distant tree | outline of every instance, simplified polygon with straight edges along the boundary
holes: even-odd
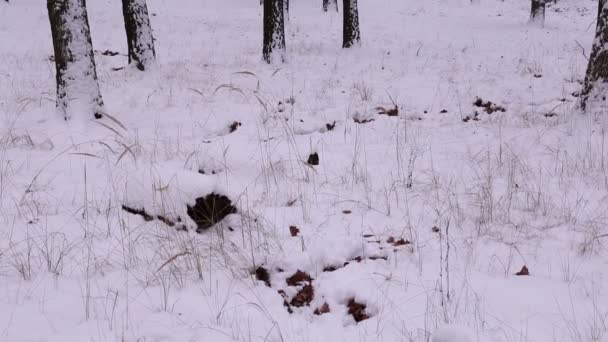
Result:
[[[143,71],[154,63],[155,59],[155,54],[154,41],[147,8],[146,0],[122,0],[123,14],[128,46],[129,64],[133,63],[139,70]]]
[[[598,0],[598,12],[596,32],[591,52],[581,95],[580,107],[583,111],[587,110],[591,103],[600,103],[605,101],[608,94],[608,7],[606,4],[608,0]]]
[[[283,63],[285,60],[285,48],[284,17],[284,5],[283,0],[264,0],[263,15],[263,59],[268,63],[274,62],[278,56]]]
[[[103,100],[99,88],[85,0],[47,0],[47,5],[53,41],[56,70],[56,85],[57,89],[56,100],[57,109],[64,114],[64,120],[69,120],[74,112],[78,111],[77,115],[90,115],[98,119],[102,117]]]
[[[330,9],[335,9],[335,11],[338,11],[338,4],[337,0],[323,0],[323,11],[327,12]]]
[[[343,0],[343,48],[349,48],[356,44],[360,44],[360,34],[358,13],[357,0]]]
[[[531,0],[530,22],[542,26],[544,25],[545,17],[546,0]]]

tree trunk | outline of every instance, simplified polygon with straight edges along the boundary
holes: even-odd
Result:
[[[284,7],[283,0],[264,0],[263,19],[263,58],[267,63],[271,63],[277,59],[277,56],[283,63],[285,60],[285,44],[284,21]]]
[[[337,0],[323,0],[323,11],[328,12],[329,9],[335,9],[336,13],[338,10],[338,4]]]
[[[358,13],[357,0],[343,0],[343,48],[349,48],[355,44],[360,44],[360,35]]]
[[[608,8],[606,5],[607,0],[598,0],[598,13],[597,26],[593,45],[590,56],[583,88],[581,92],[581,99],[580,106],[583,111],[588,110],[590,104],[597,104],[601,108],[606,107],[606,98],[608,95]]]
[[[90,115],[98,119],[102,117],[101,111],[103,107],[103,102],[98,82],[85,0],[47,0],[47,5],[51,28],[54,50],[56,70],[56,82],[57,86],[56,103],[58,110],[63,113],[65,120],[69,120],[73,114],[80,115]]]
[[[139,70],[143,71],[153,65],[155,58],[155,54],[154,41],[148,13],[147,5],[145,0],[122,0],[123,14],[127,38],[128,48],[129,64],[133,63]]]
[[[531,4],[530,23],[532,23],[540,25],[540,26],[544,26],[546,1],[544,0],[531,0]]]

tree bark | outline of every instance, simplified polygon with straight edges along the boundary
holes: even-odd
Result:
[[[343,48],[349,48],[355,44],[359,45],[361,43],[360,38],[359,22],[358,13],[357,0],[343,0]]]
[[[128,47],[129,64],[134,64],[139,70],[143,71],[153,65],[155,58],[155,54],[154,41],[148,13],[147,5],[145,0],[122,0],[123,14],[127,39]]]
[[[546,1],[544,0],[531,0],[531,5],[530,22],[533,23],[537,24],[541,26],[544,26],[545,15]]]
[[[588,110],[591,104],[599,104],[601,108],[606,106],[605,100],[608,95],[608,6],[606,6],[607,0],[598,0],[598,15],[596,32],[590,56],[583,87],[581,94],[580,108],[584,111]]]
[[[56,68],[56,84],[57,88],[56,101],[57,108],[64,116],[65,121],[71,119],[72,115],[90,115],[98,119],[102,117],[103,100],[100,91],[98,82],[85,0],[47,0],[47,5],[53,42]]]
[[[264,0],[263,17],[263,58],[267,63],[271,63],[278,58],[283,62],[285,61],[285,50],[284,15],[284,5],[283,0]]]
[[[338,4],[337,0],[323,0],[323,11],[328,12],[329,9],[335,9],[336,12],[338,12]]]

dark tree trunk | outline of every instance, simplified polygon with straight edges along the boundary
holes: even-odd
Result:
[[[267,63],[271,63],[278,57],[283,63],[285,60],[285,44],[284,21],[284,7],[283,0],[264,0],[263,17],[263,58]]]
[[[51,28],[54,50],[56,70],[56,82],[57,86],[56,103],[58,110],[63,113],[65,120],[69,120],[74,112],[78,115],[91,115],[98,119],[102,117],[103,100],[99,88],[85,0],[47,0],[47,5]]]
[[[531,5],[530,22],[538,24],[542,26],[544,26],[546,1],[544,0],[531,0]]]
[[[127,38],[128,48],[129,64],[133,63],[139,70],[143,71],[154,63],[155,59],[155,54],[154,41],[148,13],[147,5],[145,0],[122,0],[123,14]]]
[[[336,13],[338,10],[338,4],[337,0],[323,0],[323,11],[327,12],[327,11],[331,9],[335,9]]]
[[[590,56],[583,87],[581,94],[581,100],[580,104],[583,111],[587,110],[591,103],[598,103],[602,107],[606,106],[603,103],[608,95],[608,8],[606,5],[607,0],[598,0],[598,11],[597,26],[593,45]]]
[[[343,48],[349,48],[356,44],[360,44],[360,37],[359,22],[358,13],[357,0],[343,0]]]

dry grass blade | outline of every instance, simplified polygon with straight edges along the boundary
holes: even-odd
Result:
[[[233,73],[235,74],[239,74],[248,75],[258,78],[257,75],[252,72],[248,71],[240,71],[238,72]]]
[[[135,162],[137,159],[135,154],[131,149],[131,147],[135,146],[135,144],[128,146],[123,143],[120,144],[124,147],[124,150],[119,157],[116,162],[115,164],[116,166],[128,151],[132,156]]]
[[[203,92],[193,88],[187,88],[187,89],[192,91],[202,96],[203,98],[204,96]]]
[[[126,128],[121,122],[111,115],[105,112],[98,110],[99,113],[103,115],[108,117],[111,120],[121,127],[122,129],[126,131],[127,130]]]
[[[264,109],[267,114],[268,112],[268,108],[266,104],[258,95],[254,94],[254,95],[258,101],[262,106]]]
[[[193,253],[186,251],[185,251],[175,255],[170,258],[157,269],[155,273],[157,273],[167,265],[176,260],[177,258],[188,255],[190,255]]]
[[[241,93],[245,98],[245,93],[239,88],[229,84],[222,84],[215,89],[213,93],[214,95],[221,89],[225,88],[231,91],[235,91]]]
[[[279,68],[278,69],[274,71],[271,75],[271,77],[273,77],[281,70],[283,69]]]
[[[80,155],[90,157],[96,158],[100,159],[100,157],[91,153],[81,152],[76,152],[72,153],[68,153],[71,155]]]
[[[92,121],[110,130],[122,138],[124,138],[124,136],[115,129],[99,121]]]

